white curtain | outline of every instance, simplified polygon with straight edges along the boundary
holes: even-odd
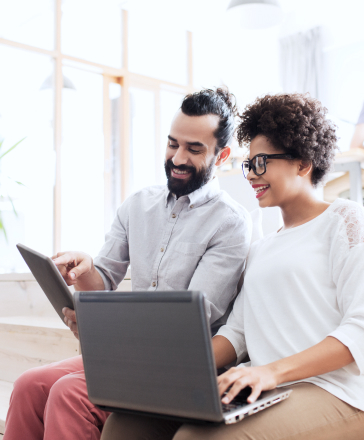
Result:
[[[322,27],[317,27],[305,32],[291,35],[280,40],[280,62],[281,76],[283,91],[288,93],[297,92],[303,93],[308,92],[314,97],[320,99],[322,98],[322,85],[323,53],[322,49],[323,45]]]

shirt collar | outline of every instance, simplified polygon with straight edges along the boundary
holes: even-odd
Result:
[[[218,179],[216,176],[207,183],[200,188],[184,197],[188,197],[190,204],[196,207],[201,205],[207,202],[217,195],[220,191],[220,188]],[[166,185],[165,194],[165,205],[167,208],[169,196],[174,197],[174,195],[169,191]]]

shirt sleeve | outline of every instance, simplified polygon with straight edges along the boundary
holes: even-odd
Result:
[[[129,251],[129,247],[127,234],[128,212],[128,199],[118,210],[117,214],[113,222],[110,230],[105,237],[105,242],[96,258],[95,256],[94,263],[95,267],[98,271],[103,279],[106,290],[116,290],[119,284],[125,276],[130,262]]]
[[[201,259],[189,284],[188,290],[199,290],[205,292],[206,296],[206,309],[211,325],[226,313],[229,305],[236,295],[237,291],[237,287],[241,274],[244,269],[250,243],[252,231],[251,219],[248,212],[243,215],[235,215],[228,218],[215,234],[208,246],[206,251]]]
[[[337,303],[342,316],[342,319],[339,327],[327,336],[333,336],[348,347],[353,357],[355,362],[344,368],[357,375],[364,375],[364,210],[358,204],[350,203],[346,208],[342,208],[336,213],[339,217],[339,226],[332,242],[334,243],[330,253],[333,280],[337,288]]]

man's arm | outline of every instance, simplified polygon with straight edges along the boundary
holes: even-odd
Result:
[[[76,290],[81,291],[88,291],[116,289],[118,284],[125,276],[129,263],[129,248],[126,231],[124,226],[127,216],[125,202],[119,209],[110,231],[106,236],[105,243],[95,260],[95,265],[90,255],[80,252],[69,252],[59,253],[53,257],[54,262],[57,266],[68,285],[73,285]],[[74,310],[65,307],[62,311],[65,316],[64,320],[78,340],[77,318]]]
[[[251,220],[249,215],[246,211],[244,215],[239,216],[235,215],[228,218],[221,226],[215,234],[208,246],[198,265],[189,285],[188,290],[197,290],[205,292],[206,296],[206,303],[207,311],[211,324],[224,315],[237,290],[238,283],[245,265],[246,260],[250,245],[251,235]]]

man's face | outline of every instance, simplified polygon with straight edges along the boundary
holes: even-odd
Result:
[[[215,155],[215,151],[217,140],[214,135],[219,123],[219,117],[216,115],[192,116],[187,116],[179,109],[172,123],[167,146],[165,160],[165,169],[167,177],[169,190],[178,197],[191,193],[202,186],[209,181],[212,176],[216,166],[220,165],[229,155],[230,151],[229,146],[220,151],[218,156]]]

